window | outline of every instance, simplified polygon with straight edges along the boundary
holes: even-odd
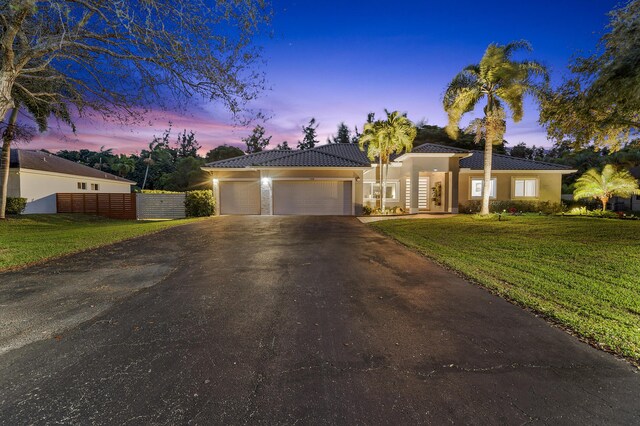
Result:
[[[514,180],[514,197],[537,197],[537,179],[533,178],[518,178]]]
[[[84,182],[78,182],[77,185],[77,189],[82,190],[86,190],[87,188],[87,184]]]
[[[483,178],[471,178],[471,198],[481,198],[483,194],[482,195],[484,181]],[[496,198],[496,193],[497,183],[496,178],[492,178],[490,182],[490,198]]]
[[[373,182],[365,182],[363,185],[363,195],[365,199],[374,200],[380,198],[380,184]],[[398,182],[386,182],[386,189],[385,198],[390,201],[397,201],[399,193],[398,188]]]
[[[99,184],[96,184],[92,183],[91,186],[91,190],[98,191],[99,189]]]

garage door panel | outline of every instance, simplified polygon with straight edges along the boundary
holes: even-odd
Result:
[[[259,181],[228,181],[224,182],[220,182],[220,214],[251,215],[258,215],[261,213],[260,202],[260,186]]]
[[[352,215],[352,185],[350,181],[328,181],[273,181],[273,192],[274,214],[291,215]]]

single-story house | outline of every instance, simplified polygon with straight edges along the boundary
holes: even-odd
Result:
[[[364,205],[374,205],[380,189],[376,179],[377,168],[355,144],[328,144],[308,150],[271,150],[210,163],[202,168],[211,173],[218,214],[293,215],[360,215]],[[444,212],[457,213],[460,205],[481,198],[482,188],[483,153],[430,143],[416,146],[412,151],[395,157],[389,166],[386,190],[387,207],[401,206],[412,213],[425,212]],[[493,175],[492,198],[499,200],[528,200],[561,202],[561,175],[576,172],[564,166],[495,154],[493,158]]]
[[[57,156],[43,151],[19,149],[12,149],[10,155],[10,168],[8,186],[8,197],[21,197],[27,199],[25,214],[35,214],[56,213],[56,193],[130,193],[133,182],[122,178]]]

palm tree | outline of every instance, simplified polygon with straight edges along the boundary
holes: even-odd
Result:
[[[364,125],[363,132],[359,140],[360,149],[364,151],[366,146],[368,158],[372,161],[379,160],[379,167],[381,202],[381,209],[384,213],[386,206],[386,179],[388,172],[388,166],[391,154],[400,153],[404,150],[411,151],[417,131],[413,124],[406,116],[406,114],[402,114],[397,111],[391,112],[385,110],[388,119],[374,121],[370,120]]]
[[[124,154],[120,154],[111,165],[112,170],[116,171],[121,177],[123,177],[135,170],[135,162],[133,158],[128,157]]]
[[[473,121],[468,130],[476,133],[476,143],[484,138],[484,182],[481,214],[489,214],[489,203],[493,145],[501,143],[506,129],[506,115],[504,104],[509,108],[514,122],[519,122],[523,115],[523,99],[526,94],[539,95],[543,86],[535,82],[537,77],[542,77],[544,84],[548,83],[548,73],[544,66],[534,61],[515,61],[511,59],[514,52],[521,49],[531,52],[531,45],[526,41],[518,41],[505,45],[489,44],[479,64],[469,65],[452,79],[444,94],[443,104],[449,120],[446,130],[450,137],[456,140],[459,130],[459,124],[463,115],[474,110],[478,103],[485,98],[484,117]]]
[[[581,177],[577,179],[573,196],[575,200],[589,198],[599,199],[602,204],[602,210],[605,211],[607,203],[611,197],[616,196],[628,198],[635,194],[640,194],[640,188],[636,179],[626,170],[618,170],[610,164],[606,164],[600,174],[597,169],[593,168],[584,173]]]

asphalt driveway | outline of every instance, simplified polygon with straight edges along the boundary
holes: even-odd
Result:
[[[275,217],[221,217],[172,229],[168,231],[51,262],[28,270],[0,274],[0,309],[16,320],[3,319],[5,352],[0,355],[0,423],[147,424],[414,424],[418,423],[513,424],[640,424],[640,375],[630,364],[594,349],[537,317],[471,284],[373,231],[353,218]]]

